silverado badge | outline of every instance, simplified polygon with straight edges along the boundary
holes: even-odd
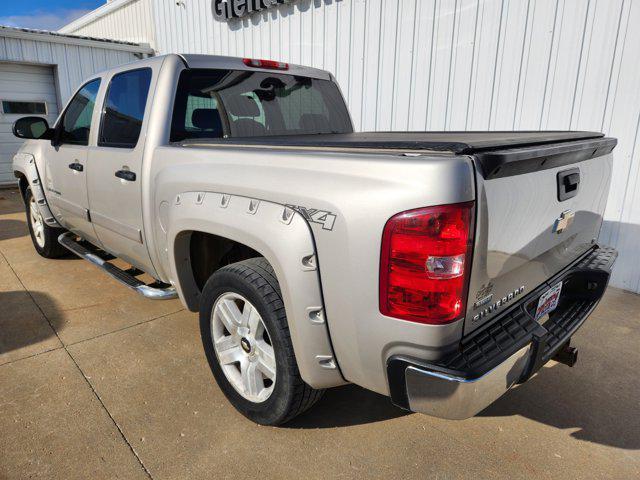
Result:
[[[472,318],[472,322],[474,323],[499,309],[520,295],[526,290],[524,285],[508,293],[492,304],[487,306]],[[491,294],[472,305],[474,309],[487,304],[492,300],[494,294]]]

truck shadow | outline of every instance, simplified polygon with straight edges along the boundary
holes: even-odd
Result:
[[[556,365],[546,369],[526,383],[511,390],[493,404],[478,414],[479,417],[498,417],[521,416],[562,430],[575,429],[571,436],[575,439],[628,450],[640,450],[640,421],[637,384],[633,382],[627,383],[618,382],[616,391],[609,392],[595,374],[589,379],[579,376],[563,365]],[[378,422],[405,416],[411,413],[394,406],[388,398],[354,385],[348,385],[328,390],[323,398],[309,411],[285,425],[284,428],[307,429],[346,427]]]
[[[0,189],[0,215],[19,213],[25,211],[25,207],[21,197],[20,193],[17,188],[10,188],[8,189]]]
[[[400,417],[411,413],[394,406],[387,397],[367,390],[355,385],[346,385],[328,390],[320,401],[309,411],[286,424],[283,428],[302,429],[312,429],[342,427],[359,425],[378,422]]]
[[[578,375],[568,367],[558,364],[544,369],[539,374],[520,386],[511,390],[477,416],[486,417],[503,417],[517,415],[560,429],[577,429],[570,435],[575,439],[623,449],[634,450],[640,449],[640,402],[638,398],[639,388],[635,376],[625,381],[615,381],[615,389],[610,388],[612,381],[601,377],[613,374],[607,369],[592,369],[588,377]],[[624,373],[620,370],[616,375],[620,376]]]
[[[4,354],[36,344],[56,337],[56,333],[38,307],[46,304],[48,312],[54,312],[51,316],[57,319],[53,326],[59,332],[64,326],[63,316],[57,314],[56,302],[50,295],[40,292],[28,292],[23,291],[12,291],[0,292],[0,364]]]
[[[22,237],[28,235],[28,228],[25,222],[20,220],[8,219],[4,219],[0,218],[0,240],[5,240]]]

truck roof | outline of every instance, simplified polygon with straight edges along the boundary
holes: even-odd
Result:
[[[291,75],[295,75],[326,80],[332,80],[332,75],[327,71],[311,67],[287,63],[287,70],[280,70],[268,69],[248,66],[244,63],[242,57],[219,56],[215,55],[189,54],[182,54],[178,55],[183,59],[188,68],[204,68],[223,69],[238,70],[274,72]]]
[[[179,54],[172,53],[149,57],[120,65],[100,71],[88,78],[94,78],[115,70],[122,70],[123,67],[129,67],[133,66],[140,67],[161,63],[168,57],[175,57],[180,58],[187,68],[200,69],[224,69],[235,70],[258,71],[284,74],[314,78],[333,81],[334,79],[331,73],[327,71],[311,67],[287,63],[287,68],[282,70],[276,69],[271,69],[248,66],[243,62],[244,57],[236,57],[212,55],[194,54]]]

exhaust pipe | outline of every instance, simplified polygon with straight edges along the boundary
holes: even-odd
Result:
[[[554,355],[553,360],[566,365],[572,367],[576,364],[578,356],[578,349],[570,346],[568,342]]]

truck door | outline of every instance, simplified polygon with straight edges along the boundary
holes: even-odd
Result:
[[[149,109],[148,101],[153,72],[151,68],[140,68],[116,73],[111,77],[105,94],[97,145],[89,150],[87,182],[91,217],[97,236],[105,249],[134,266],[148,272],[154,271],[144,240],[142,209],[142,161],[144,149],[145,110]]]
[[[90,221],[86,182],[88,145],[95,103],[101,80],[99,78],[90,81],[81,87],[69,103],[56,126],[56,134],[55,145],[47,144],[43,149],[45,164],[43,179],[46,198],[53,213],[62,225],[85,238],[95,241],[96,236]]]

